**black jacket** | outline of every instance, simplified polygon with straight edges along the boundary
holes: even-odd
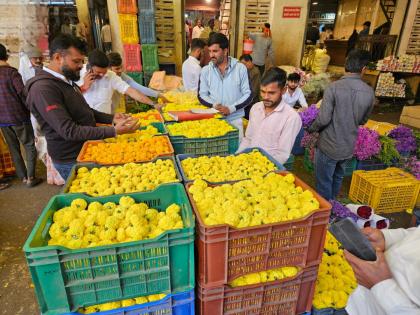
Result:
[[[96,123],[104,123],[111,124],[114,116],[91,109],[85,100],[79,88],[76,84],[71,85],[47,72],[42,70],[38,70],[35,77],[28,81],[26,87],[27,98],[26,101],[31,112],[37,120],[46,138],[48,152],[54,162],[61,163],[74,162],[76,159],[85,141],[92,140],[102,139],[115,136],[115,129],[112,127],[96,127]]]

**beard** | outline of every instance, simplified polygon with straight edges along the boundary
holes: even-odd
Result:
[[[280,99],[274,102],[272,101],[267,100],[263,100],[264,107],[269,108],[277,107],[280,103],[281,101],[281,97]]]
[[[61,69],[61,70],[63,74],[66,78],[67,79],[71,81],[79,81],[80,79],[80,70],[78,71],[73,70],[68,67],[67,65],[63,65]]]
[[[224,56],[220,56],[219,58],[211,58],[211,60],[215,65],[219,65],[223,63],[224,59]]]

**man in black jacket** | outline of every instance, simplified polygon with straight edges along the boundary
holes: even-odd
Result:
[[[119,134],[130,133],[138,129],[138,121],[125,114],[111,115],[92,110],[86,102],[79,88],[74,82],[80,79],[80,74],[86,53],[85,43],[72,35],[59,35],[50,44],[50,65],[37,72],[35,77],[28,81],[26,86],[27,92],[27,104],[40,125],[42,131],[45,135],[47,142],[47,149],[55,167],[63,179],[67,178],[85,141],[113,137]],[[96,127],[96,122],[115,125],[111,126]]]

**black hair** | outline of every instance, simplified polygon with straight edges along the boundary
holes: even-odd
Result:
[[[109,19],[107,18],[104,19],[104,24],[109,24]]]
[[[204,49],[205,45],[206,45],[205,41],[199,38],[194,38],[191,43],[191,51],[195,50],[196,49]]]
[[[214,33],[209,36],[208,46],[212,46],[213,44],[217,44],[223,49],[227,49],[229,46],[229,41],[225,35],[220,33]]]
[[[4,45],[0,44],[0,60],[3,61],[7,61],[8,59],[8,55],[6,47]]]
[[[102,68],[107,68],[109,65],[109,61],[105,53],[97,49],[95,49],[90,52],[88,56],[88,61],[91,66],[96,66]]]
[[[371,22],[369,21],[367,21],[363,23],[363,26],[367,26],[370,27],[371,26]]]
[[[270,23],[264,23],[264,26],[269,29],[271,28],[271,27]]]
[[[318,26],[318,22],[316,21],[312,21],[312,26]]]
[[[243,60],[247,62],[252,62],[252,58],[250,54],[242,54],[244,55],[240,56],[239,60],[241,61]]]
[[[280,88],[284,88],[286,84],[286,80],[287,74],[284,70],[276,67],[272,67],[274,68],[269,69],[262,78],[261,81],[261,86],[265,86],[272,83],[276,82]]]
[[[122,58],[120,54],[116,52],[112,52],[107,55],[107,57],[109,62],[109,66],[113,66],[118,67],[122,65]]]
[[[72,35],[64,34],[59,34],[52,40],[49,46],[50,56],[51,57],[56,53],[66,52],[65,51],[72,47],[78,50],[81,54],[86,55],[87,51],[87,47],[86,42]]]
[[[355,73],[361,73],[363,69],[369,62],[371,57],[369,52],[364,50],[363,50],[353,49],[355,50],[351,50],[347,56],[345,63],[345,70],[346,72]]]
[[[297,73],[290,73],[287,78],[288,81],[295,82],[300,82],[301,78],[301,76]]]

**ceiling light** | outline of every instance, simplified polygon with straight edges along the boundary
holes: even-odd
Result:
[[[206,0],[206,3],[211,3],[213,1],[211,0]]]
[[[318,5],[318,2],[313,2],[312,5]]]
[[[188,14],[186,12],[184,16],[186,17],[184,18],[188,18]]]

